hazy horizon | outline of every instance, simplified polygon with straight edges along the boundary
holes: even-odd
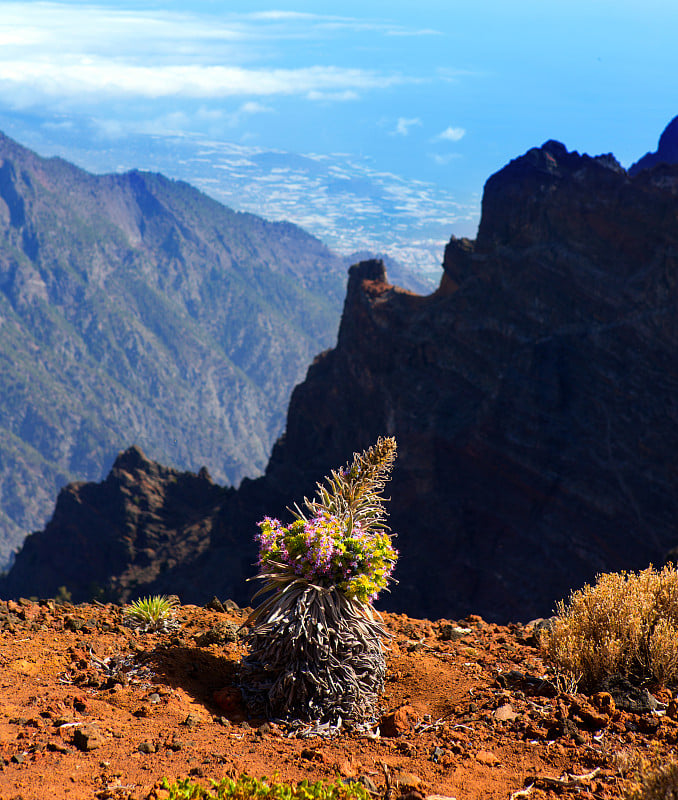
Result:
[[[593,155],[612,152],[625,167],[655,147],[660,133],[676,112],[676,52],[673,40],[678,21],[678,6],[668,2],[537,2],[501,3],[497,0],[345,3],[280,0],[274,3],[197,1],[188,12],[178,0],[28,2],[3,2],[0,23],[0,129],[43,155],[58,154],[94,172],[151,168],[191,181],[231,206],[297,222],[342,251],[386,245],[391,235],[401,248],[435,252],[449,235],[475,235],[484,181],[511,159],[553,137],[573,150]]]

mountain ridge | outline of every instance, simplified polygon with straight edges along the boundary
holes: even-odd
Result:
[[[334,341],[346,275],[343,260],[296,226],[232,211],[185,183],[136,170],[122,175],[94,176],[58,157],[45,159],[0,134],[0,371],[4,390],[0,405],[0,561],[5,561],[29,530],[42,523],[58,489],[74,477],[95,481],[108,469],[121,445],[139,443],[155,457],[196,471],[205,463],[218,480],[234,484],[263,470],[270,446],[282,427],[286,400],[318,346],[327,347]]]

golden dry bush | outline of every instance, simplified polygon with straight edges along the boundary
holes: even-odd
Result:
[[[630,679],[651,679],[665,685],[678,684],[678,572],[671,564],[660,571],[649,568],[637,573],[609,573],[598,576],[596,582],[572,593],[567,603],[559,602],[556,609],[557,615],[550,629],[542,635],[541,644],[547,658],[559,672],[577,680],[582,688],[593,689],[605,678],[614,675],[621,675]]]
[[[650,770],[642,771],[638,781],[630,787],[625,796],[626,800],[678,800],[678,762],[672,762],[666,765]]]

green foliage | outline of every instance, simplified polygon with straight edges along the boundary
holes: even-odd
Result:
[[[140,598],[125,609],[124,616],[125,623],[131,627],[143,632],[166,632],[176,627],[175,610],[178,604],[178,600],[175,596],[170,597],[157,595],[150,597]]]
[[[609,573],[598,576],[597,582],[572,593],[567,604],[558,602],[556,621],[542,637],[542,646],[546,656],[556,668],[581,684],[583,688],[593,689],[606,677],[621,675],[633,681],[652,680],[662,684],[678,685],[678,572],[671,564],[659,572],[650,567],[638,573]]]
[[[54,599],[57,604],[66,604],[72,602],[72,597],[71,593],[65,585],[58,586],[57,592]]]
[[[212,782],[212,788],[208,789],[185,778],[170,782],[166,777],[163,781],[163,788],[169,791],[169,800],[370,800],[370,795],[360,783],[344,783],[340,778],[331,783],[318,782],[312,783],[304,780],[297,784],[282,782],[265,778],[259,779],[244,774],[235,779],[224,779],[220,783]]]

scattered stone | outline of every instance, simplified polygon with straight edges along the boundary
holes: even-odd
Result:
[[[444,749],[438,746],[435,746],[431,754],[430,759],[432,761],[436,764],[440,762],[442,758],[445,753]]]
[[[197,645],[201,647],[208,646],[212,644],[224,644],[238,641],[238,636],[239,626],[231,622],[220,622],[201,634],[196,635],[195,640]]]
[[[212,596],[214,597],[207,603],[206,602],[205,608],[216,611],[222,613],[226,611],[224,606],[220,600],[216,596]]]
[[[41,608],[35,603],[29,602],[22,607],[18,614],[21,619],[25,621],[33,621],[37,619],[41,614]]]
[[[225,687],[214,692],[212,696],[214,703],[223,711],[230,715],[241,714],[244,712],[244,708],[241,691],[234,687]]]
[[[445,624],[441,626],[439,638],[443,641],[456,641],[466,636],[472,632],[472,628],[466,628],[451,624]]]
[[[238,612],[243,611],[236,602],[231,599],[227,599],[223,605],[226,611],[231,612]]]
[[[63,742],[59,741],[50,741],[47,745],[47,749],[53,752],[64,753],[68,752],[68,748]]]
[[[511,704],[504,704],[496,709],[493,713],[494,718],[498,721],[502,722],[514,720],[520,716],[513,708]]]
[[[337,765],[337,769],[342,777],[349,779],[353,779],[357,777],[358,773],[355,765],[352,759],[345,759]]]
[[[146,741],[142,741],[137,748],[140,753],[147,754],[156,753],[157,749],[153,743]]]
[[[73,697],[73,706],[75,710],[81,713],[86,713],[90,711],[90,707],[85,698],[80,696]]]
[[[418,720],[417,714],[412,706],[406,705],[400,707],[395,711],[382,717],[379,726],[380,732],[382,737],[392,738],[403,735],[411,730],[416,724]]]
[[[586,739],[582,734],[576,724],[572,719],[566,718],[557,721],[550,727],[547,735],[549,739],[554,739],[562,737],[570,737],[576,744],[581,745],[586,743]]]
[[[300,758],[311,761],[316,761],[321,763],[325,763],[325,755],[321,750],[317,749],[308,748],[304,748],[300,754]]]
[[[585,700],[577,698],[572,698],[571,703],[571,707],[574,714],[578,716],[588,728],[595,731],[600,730],[608,725],[609,721],[609,717],[606,713],[602,713],[595,710],[593,706]],[[611,703],[615,703],[609,695]]]
[[[610,717],[616,716],[616,705],[612,696],[607,692],[597,692],[591,698],[593,703],[598,710],[604,712]]]
[[[103,740],[99,728],[93,724],[88,724],[75,729],[73,735],[73,744],[81,751],[90,751],[102,746]]]
[[[610,694],[614,700],[617,709],[638,714],[647,713],[658,709],[660,704],[647,689],[635,686],[627,679],[620,675],[615,675],[601,681],[600,689]]]
[[[160,695],[156,692],[155,692],[150,695],[149,695],[148,699],[151,703],[155,704],[160,703],[161,699]]]
[[[394,782],[399,788],[413,790],[419,789],[422,784],[422,780],[417,774],[406,772],[398,772],[394,777]]]
[[[189,713],[181,724],[187,727],[194,727],[200,724],[202,720],[196,714]]]
[[[490,766],[494,766],[500,763],[500,759],[496,755],[490,751],[481,750],[477,752],[475,757],[478,762]]]
[[[180,741],[173,737],[171,741],[166,744],[166,748],[174,752],[181,752],[184,748],[184,744]]]
[[[69,630],[75,632],[82,631],[85,626],[85,621],[75,618],[71,616],[67,616],[64,621],[64,627]]]
[[[365,775],[361,775],[358,780],[365,788],[370,794],[374,795],[378,795],[378,788],[374,782],[369,776]]]
[[[24,762],[25,758],[25,754],[23,753],[16,753],[11,757],[11,761],[14,763],[20,764]]]

